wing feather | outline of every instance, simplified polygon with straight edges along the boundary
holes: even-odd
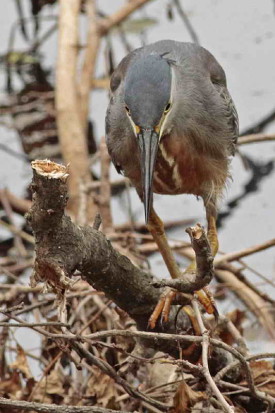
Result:
[[[239,135],[239,120],[236,108],[235,107],[233,100],[228,90],[225,86],[218,85],[216,85],[216,87],[218,86],[218,90],[220,95],[224,101],[226,110],[226,115],[228,120],[228,124],[230,129],[232,133],[232,142],[231,151],[232,155],[234,155],[236,150],[236,147]]]

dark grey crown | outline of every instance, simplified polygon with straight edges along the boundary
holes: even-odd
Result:
[[[171,69],[167,60],[156,54],[149,54],[151,55],[142,56],[133,61],[127,71],[125,82],[125,103],[129,109],[133,120],[136,125],[145,128],[152,128],[158,124],[165,108],[169,101],[171,88]]]

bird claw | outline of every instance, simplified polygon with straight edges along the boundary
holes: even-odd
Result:
[[[201,290],[196,292],[197,297],[200,303],[208,314],[213,314],[216,320],[217,320],[218,316],[218,312],[214,298],[212,294],[208,288],[206,287],[205,287]]]
[[[169,288],[166,288],[164,292],[162,294],[153,312],[150,317],[148,322],[148,326],[150,329],[154,329],[159,318],[161,315],[160,321],[161,325],[168,322],[170,310],[172,303],[174,299],[178,292]]]
[[[180,294],[179,292],[170,288],[165,288],[164,292],[162,293],[160,298],[155,308],[148,321],[148,328],[154,329],[156,325],[159,318],[160,318],[160,323],[162,327],[163,324],[168,322],[170,311],[171,306],[177,295]],[[208,314],[214,314],[216,320],[218,316],[218,312],[212,295],[206,287],[201,290],[196,292],[197,298]]]

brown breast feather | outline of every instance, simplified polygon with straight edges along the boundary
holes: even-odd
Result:
[[[228,174],[227,167],[227,160],[223,159],[217,160],[212,158],[206,154],[191,154],[186,148],[185,140],[173,140],[164,138],[160,143],[159,149],[156,161],[154,177],[154,192],[162,194],[177,194],[186,193],[201,196],[210,191],[220,192],[224,186]]]

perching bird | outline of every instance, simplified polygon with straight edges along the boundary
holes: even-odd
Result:
[[[193,194],[202,198],[204,202],[208,227],[208,238],[214,256],[218,249],[218,241],[216,229],[217,202],[230,175],[229,170],[230,157],[234,154],[238,136],[238,116],[233,102],[226,85],[226,77],[224,71],[212,54],[205,49],[195,44],[164,40],[135,50],[128,54],[120,63],[111,78],[111,97],[106,116],[106,131],[108,151],[117,170],[129,178],[144,204],[146,223],[158,246],[172,278],[178,278],[182,276],[165,236],[162,222],[153,209],[153,192],[161,194]],[[172,299],[175,293],[170,291],[158,304],[149,321],[150,327],[154,327],[160,314],[167,320]],[[196,292],[203,303],[206,299],[203,291]],[[187,270],[195,270],[194,262]],[[208,303],[208,311],[213,312],[212,306]]]

